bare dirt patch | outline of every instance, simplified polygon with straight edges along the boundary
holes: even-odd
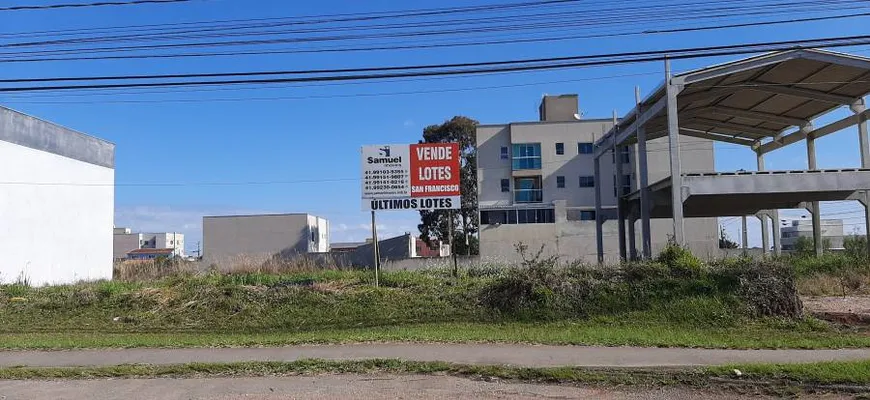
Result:
[[[870,296],[847,296],[843,297],[809,297],[803,299],[803,303],[805,312],[818,318],[829,321],[853,326],[858,325],[865,326],[870,325]]]

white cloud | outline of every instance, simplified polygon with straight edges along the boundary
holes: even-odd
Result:
[[[416,124],[414,120],[408,119],[403,122],[403,126],[407,128],[410,128],[415,126]]]

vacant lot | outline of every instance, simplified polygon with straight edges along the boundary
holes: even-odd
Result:
[[[775,261],[727,260],[707,265],[684,251],[670,248],[657,261],[612,267],[563,264],[535,257],[515,267],[479,268],[463,271],[457,278],[449,271],[398,272],[381,274],[381,287],[373,287],[373,273],[359,270],[272,270],[268,273],[173,273],[161,279],[137,279],[127,270],[127,280],[42,288],[19,284],[0,287],[0,348],[31,348],[242,346],[372,341],[526,342],[530,343],[753,348],[833,348],[870,346],[870,334],[804,317],[795,282],[801,279],[788,264]]]

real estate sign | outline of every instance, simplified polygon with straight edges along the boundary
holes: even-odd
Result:
[[[362,209],[366,211],[456,209],[460,209],[460,151],[457,143],[433,143],[429,144],[395,145],[371,145],[362,147]]]

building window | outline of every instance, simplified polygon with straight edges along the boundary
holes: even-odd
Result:
[[[487,225],[510,224],[534,224],[555,223],[555,213],[554,209],[531,209],[521,210],[513,209],[511,210],[503,210],[481,211],[480,220],[481,224]]]
[[[580,176],[579,182],[579,186],[582,188],[587,188],[594,187],[595,183],[594,176]]]
[[[622,183],[622,193],[623,195],[627,195],[631,193],[631,175],[623,175],[621,185]]]
[[[580,214],[580,220],[583,221],[587,221],[596,220],[596,212],[594,211],[581,211]]]
[[[564,155],[565,151],[564,150],[564,143],[556,143],[555,146],[555,150],[557,155]]]
[[[541,147],[540,143],[532,143],[530,144],[514,144],[513,149],[512,162],[514,170],[541,169]]]
[[[594,150],[594,148],[593,143],[583,142],[582,143],[578,143],[578,154],[593,154]]]
[[[507,146],[502,146],[500,152],[500,159],[505,160],[509,159],[509,150]]]
[[[501,179],[501,192],[510,192],[510,180],[508,179]]]
[[[313,242],[317,242],[317,238],[316,233],[313,229],[311,232],[311,241]]]
[[[542,196],[542,181],[540,176],[536,177],[527,177],[515,178],[514,183],[515,190],[514,191],[514,201],[517,203],[539,203],[543,201]]]
[[[620,157],[621,155],[621,162],[624,164],[629,164],[631,159],[630,154],[631,154],[630,147],[626,146],[623,146],[621,150]]]
[[[556,179],[557,184],[557,188],[565,188],[565,177],[563,176],[557,176]]]

